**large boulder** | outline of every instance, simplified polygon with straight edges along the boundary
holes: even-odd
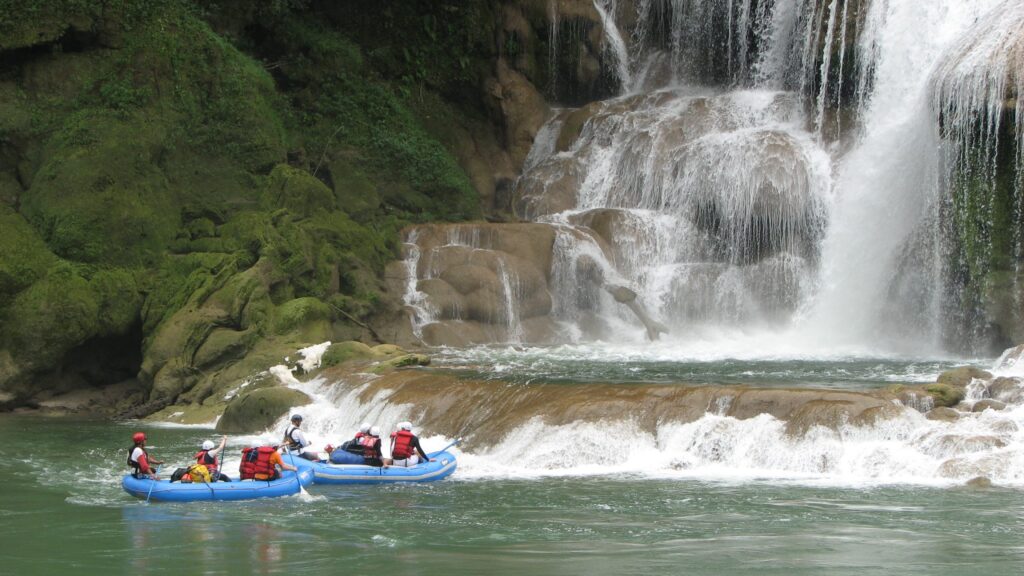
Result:
[[[971,366],[962,366],[944,372],[940,374],[937,380],[937,384],[944,384],[956,387],[966,387],[973,379],[990,380],[994,377],[990,372]]]
[[[216,431],[223,433],[254,433],[263,431],[286,414],[294,407],[307,404],[312,401],[307,395],[300,391],[284,387],[274,386],[259,389],[240,394],[231,400],[217,424]]]

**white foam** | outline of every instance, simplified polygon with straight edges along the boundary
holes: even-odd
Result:
[[[897,484],[948,486],[984,475],[999,485],[1024,486],[1024,406],[1010,406],[1006,410],[966,413],[954,423],[929,420],[913,409],[904,409],[900,416],[868,426],[843,425],[836,429],[816,427],[795,438],[786,432],[786,423],[766,414],[743,420],[710,412],[688,424],[665,418],[652,429],[641,426],[632,414],[596,422],[581,421],[549,426],[540,415],[523,422],[492,446],[465,445],[451,449],[458,457],[459,469],[454,480],[596,476],[632,476],[646,478],[685,478],[745,482],[757,481],[855,487]],[[389,431],[399,421],[420,416],[415,406],[390,403],[391,391],[381,390],[365,403],[366,384],[331,383],[319,379],[297,386],[315,400],[304,409],[304,429],[317,448],[349,439],[362,421],[370,421]],[[426,451],[438,450],[451,440],[440,429],[422,437]],[[266,442],[276,442],[287,423],[282,419],[262,436]]]
[[[291,369],[284,365],[275,365],[268,370],[272,375],[276,377],[281,384],[287,386],[291,386],[300,384],[293,374]]]
[[[299,349],[298,353],[302,355],[303,359],[299,362],[299,366],[306,372],[319,368],[323,355],[331,345],[330,340],[322,343]]]

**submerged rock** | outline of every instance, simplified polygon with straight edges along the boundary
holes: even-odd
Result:
[[[977,476],[965,482],[965,486],[973,488],[991,488],[993,484],[990,478],[983,476]]]

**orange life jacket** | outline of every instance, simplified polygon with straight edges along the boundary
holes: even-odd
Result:
[[[242,458],[239,469],[241,479],[266,479],[271,478],[276,474],[276,469],[270,462],[271,455],[277,451],[273,446],[262,446],[255,448],[246,448],[242,450]]]
[[[391,434],[392,444],[392,458],[397,459],[406,459],[413,455],[414,451],[412,445],[412,441],[415,436],[409,430],[400,430]]]
[[[210,457],[207,450],[201,450],[195,454],[197,463],[205,466],[211,475],[217,472],[219,465],[217,457]]]
[[[381,458],[380,443],[380,438],[369,435],[364,435],[359,440],[359,445],[363,447],[363,454],[364,458]]]

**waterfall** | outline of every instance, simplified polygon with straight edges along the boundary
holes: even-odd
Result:
[[[404,240],[403,247],[405,251],[403,261],[405,265],[406,285],[403,297],[403,302],[412,312],[411,320],[414,336],[422,340],[422,327],[436,319],[436,311],[430,302],[426,294],[419,290],[419,277],[418,268],[420,263],[421,253],[417,243],[419,232],[414,229],[409,232]]]
[[[930,82],[942,57],[973,22],[997,4],[992,1],[965,2],[952,0],[926,3],[869,2],[866,23],[860,39],[861,66],[872,76],[858,115],[862,120],[861,133],[853,149],[839,159],[835,206],[822,250],[822,288],[812,305],[809,327],[818,338],[851,342],[884,341],[891,347],[910,341],[935,349],[939,344],[943,265],[939,211],[945,195],[942,141],[932,108]],[[913,278],[914,290],[900,292],[900,276]]]
[[[513,209],[519,218],[556,227],[549,270],[544,271],[553,316],[572,339],[620,337],[628,341],[644,332],[601,283],[625,287],[657,319],[679,334],[699,325],[767,329],[779,338],[816,347],[937,350],[942,346],[943,320],[952,308],[972,306],[979,319],[988,270],[1010,266],[1016,283],[1024,247],[1017,223],[1021,219],[1022,108],[1024,8],[1019,1],[981,0],[778,0],[771,2],[752,0],[592,0],[603,29],[605,73],[618,79],[622,90],[617,97],[557,110],[540,130],[513,191]],[[557,2],[550,2],[552,50],[558,50]],[[1000,226],[1013,229],[1012,255],[998,241]],[[1012,207],[1001,205],[1006,189],[1012,189]]]
[[[600,16],[606,37],[606,51],[610,52],[615,63],[614,70],[619,86],[627,88],[633,86],[629,67],[629,58],[626,45],[612,16],[616,10],[616,0],[594,0],[594,5]]]

